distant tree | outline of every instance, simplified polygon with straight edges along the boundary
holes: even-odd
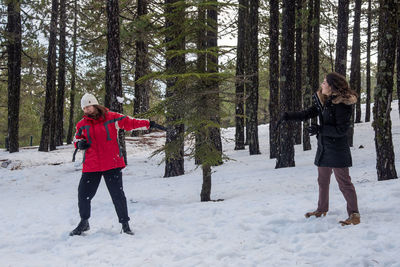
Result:
[[[339,0],[338,11],[337,36],[336,49],[335,68],[335,72],[342,74],[344,76],[346,76],[347,54],[348,29],[349,11],[349,2],[351,1],[345,0]]]
[[[282,49],[281,56],[280,95],[280,108],[282,113],[286,111],[291,111],[293,107],[292,99],[294,87],[294,43],[295,35],[294,37],[295,27],[295,0],[283,0],[282,27]],[[276,168],[289,167],[295,166],[294,155],[294,144],[291,123],[283,123],[280,127],[280,136],[279,153],[277,157]]]
[[[260,154],[259,146],[258,133],[258,110],[259,84],[258,47],[258,16],[259,0],[249,0],[249,23],[250,27],[249,34],[249,53],[248,73],[247,74],[249,80],[248,89],[248,93],[249,99],[248,104],[246,108],[249,112],[249,123],[246,125],[249,129],[249,151],[250,155]]]
[[[269,40],[270,38],[269,47],[269,78],[270,96],[269,103],[270,121],[269,128],[270,158],[276,158],[278,153],[279,139],[279,134],[277,134],[276,128],[277,122],[279,118],[280,113],[279,108],[279,0],[269,0],[270,7],[270,11]]]
[[[367,44],[367,50],[366,75],[366,107],[365,122],[369,122],[370,120],[370,116],[371,110],[370,112],[371,100],[371,49],[371,20],[372,16],[371,7],[371,1],[373,0],[368,0],[367,22],[367,41],[366,46]]]
[[[21,60],[22,46],[21,41],[22,37],[21,18],[21,13],[20,0],[8,1],[7,10],[8,15],[7,26],[7,48],[8,88],[8,129],[9,151],[10,153],[19,151],[19,122],[20,100],[21,76]]]
[[[235,141],[235,150],[241,150],[245,149],[245,138],[244,134],[245,120],[244,108],[245,90],[245,59],[246,55],[245,50],[246,22],[246,16],[247,12],[248,0],[239,0],[238,29],[237,47],[236,68],[236,77],[235,83],[236,95],[235,120],[236,124]]]
[[[400,19],[398,15],[397,18],[397,31],[397,57],[396,61],[397,71],[397,93],[398,99],[399,113],[400,115]],[[400,14],[400,10],[398,10],[398,14]]]
[[[313,92],[315,92],[319,89],[320,85],[319,78],[319,72],[320,66],[319,62],[320,38],[320,0],[314,0],[313,17],[313,24],[312,22],[313,28],[312,32],[313,44],[312,50],[313,58],[313,65],[311,78],[311,82],[313,90]]]
[[[392,44],[396,43],[397,31],[397,18],[398,2],[395,0],[381,0],[379,10],[379,27],[378,50],[378,60],[377,85],[374,92],[374,102],[373,115],[374,117],[373,126],[375,133],[375,140],[377,164],[376,163],[378,181],[398,178],[395,166],[395,156],[393,146],[390,114],[394,82],[393,81],[394,77],[395,53],[396,46]]]
[[[107,0],[106,13],[107,11],[107,41],[105,87],[106,91],[105,100],[105,106],[112,111],[123,113],[123,108],[122,101],[118,100],[122,98],[121,61],[120,40],[119,15],[119,7],[118,0]],[[127,164],[127,159],[125,143],[125,132],[120,128],[118,135],[120,148],[126,164]]]
[[[182,122],[184,115],[180,106],[184,105],[183,100],[185,85],[183,81],[180,77],[185,71],[185,54],[175,52],[185,50],[185,38],[183,34],[184,28],[185,8],[182,1],[176,0],[165,0],[165,35],[166,57],[166,97],[167,101],[166,114],[167,133],[166,134],[166,161],[164,177],[180,176],[184,174],[184,125]]]
[[[43,115],[43,123],[40,143],[39,147],[39,151],[47,152],[50,145],[50,150],[56,150],[55,139],[55,110],[56,88],[56,41],[57,31],[58,9],[58,0],[52,0],[52,8],[50,26],[50,34],[48,48],[47,75],[46,73],[46,93],[44,110]]]
[[[75,105],[76,83],[76,67],[77,45],[77,30],[78,8],[78,0],[74,0],[74,11],[73,32],[72,40],[73,44],[72,60],[71,79],[70,101],[69,114],[69,123],[67,137],[67,144],[72,144],[74,125],[74,111]]]
[[[63,130],[64,122],[63,124],[64,118],[64,104],[65,100],[64,95],[65,95],[66,73],[66,19],[67,21],[66,12],[66,0],[60,0],[60,30],[59,49],[58,72],[58,89],[57,93],[56,118],[55,141],[58,146],[63,144],[64,131]]]

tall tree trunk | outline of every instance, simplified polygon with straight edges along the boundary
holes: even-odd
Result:
[[[135,88],[134,111],[134,115],[142,113],[147,112],[149,108],[149,97],[150,85],[149,80],[138,81],[149,73],[148,45],[146,38],[146,27],[138,27],[137,34],[138,37],[136,41],[136,53]],[[148,0],[138,0],[137,7],[137,15],[140,20],[146,20],[146,16],[148,13],[147,7],[148,5]],[[144,21],[145,25],[148,24]]]
[[[398,10],[397,23],[397,57],[396,61],[397,73],[397,93],[398,99],[399,115],[400,113],[400,17],[400,10]]]
[[[313,39],[313,27],[312,27],[314,12],[314,4],[313,0],[308,0],[308,7],[307,30],[307,64],[306,81],[306,85],[305,92],[303,98],[304,108],[309,108],[311,105],[311,100],[313,92],[312,82],[313,68],[313,48],[314,44]],[[303,151],[311,150],[311,146],[310,137],[307,129],[310,125],[310,120],[303,121]]]
[[[297,111],[302,110],[302,71],[303,67],[302,60],[302,49],[303,51],[302,42],[302,21],[303,23],[302,14],[302,4],[303,0],[296,0],[296,42],[295,48],[296,52],[296,63],[295,80],[294,101],[294,105],[293,109]],[[292,125],[294,125],[293,129],[294,133],[294,140],[295,144],[301,144],[302,131],[301,122],[296,122]]]
[[[167,125],[166,142],[166,161],[164,177],[170,177],[184,174],[184,125],[176,122],[182,119],[184,115],[179,107],[182,103],[185,86],[179,78],[179,75],[185,72],[185,55],[179,54],[178,56],[174,51],[183,51],[185,48],[185,39],[183,35],[185,12],[182,6],[176,5],[179,0],[165,0],[166,9],[165,12],[166,16],[165,20],[166,36],[165,40],[166,46],[166,72],[170,77],[166,82],[166,97],[168,101],[166,121]]]
[[[294,87],[294,43],[295,35],[294,37],[295,27],[295,0],[283,0],[282,44],[281,67],[280,86],[281,90],[280,97],[280,108],[282,113],[286,111],[291,111],[293,107],[292,98]],[[284,123],[280,128],[280,144],[278,158],[277,156],[276,168],[289,167],[295,166],[294,155],[294,143],[291,123]]]
[[[355,0],[354,26],[353,31],[352,56],[351,61],[350,88],[356,91],[359,96],[357,102],[355,112],[356,110],[356,115],[354,118],[354,111],[352,112],[351,120],[350,121],[351,125],[348,132],[348,142],[350,146],[353,146],[354,126],[354,119],[355,117],[355,122],[359,123],[361,120],[361,76],[360,65],[361,67],[360,58],[360,28],[361,6],[361,0]],[[354,107],[352,109],[354,110]]]
[[[269,111],[270,115],[269,134],[270,154],[270,158],[276,158],[278,153],[279,139],[276,129],[277,122],[279,118],[279,0],[269,0],[270,8],[270,20],[269,35],[270,39],[269,54],[270,58],[269,67],[269,82],[270,92]]]
[[[7,33],[8,37],[7,44],[7,52],[8,60],[7,58],[8,76],[8,128],[9,152],[11,153],[19,151],[19,118],[20,96],[21,74],[21,59],[22,47],[21,40],[22,36],[20,6],[20,0],[9,1],[7,8],[8,17],[7,24]]]
[[[73,139],[74,119],[75,98],[76,70],[76,65],[77,43],[77,25],[78,3],[77,5],[78,0],[74,0],[74,14],[73,31],[73,35],[72,39],[73,43],[73,56],[72,60],[71,81],[70,101],[69,116],[69,124],[67,138],[67,144],[71,144]]]
[[[48,49],[48,60],[47,64],[46,85],[46,92],[43,122],[39,151],[47,152],[50,145],[50,151],[55,149],[54,129],[55,131],[55,109],[56,87],[56,49],[57,45],[56,41],[57,31],[58,7],[58,0],[52,0],[52,9],[50,27],[50,33]]]
[[[251,104],[247,107],[249,110],[249,151],[250,155],[260,154],[259,146],[258,131],[258,111],[259,81],[258,58],[258,16],[259,0],[250,0],[249,8],[249,12],[250,34],[249,42],[251,49],[249,49],[249,71],[248,75],[249,79],[249,84],[248,88],[249,94],[249,104]]]
[[[371,19],[372,15],[371,8],[371,1],[373,0],[368,0],[368,11],[367,17],[368,15],[367,30],[367,53],[366,74],[366,107],[365,122],[369,122],[370,120],[370,116],[371,110],[370,112],[371,100],[371,70],[370,66],[371,60]]]
[[[210,194],[211,196],[211,185],[212,187],[211,178],[211,166],[210,166],[206,164],[202,165],[203,180],[201,193],[200,196],[202,202],[210,201],[211,199]]]
[[[107,14],[107,41],[106,64],[106,70],[105,87],[106,91],[105,100],[105,106],[109,108],[112,111],[123,113],[123,104],[117,99],[122,97],[121,63],[120,40],[119,17],[119,7],[118,0],[107,0],[107,4],[106,8]],[[118,133],[119,143],[123,157],[126,165],[127,163],[127,159],[125,143],[125,135],[124,131],[120,129]]]
[[[354,21],[353,35],[352,54],[351,68],[350,81],[350,85],[351,89],[355,90],[359,96],[361,96],[361,73],[360,66],[361,68],[360,57],[360,28],[361,10],[362,0],[355,0]],[[356,113],[355,118],[355,123],[361,123],[361,97],[357,97],[358,99],[355,110]]]
[[[318,91],[319,87],[320,87],[319,76],[319,47],[320,39],[319,41],[320,33],[320,0],[314,0],[313,17],[313,30],[312,34],[313,42],[313,70],[311,78],[312,80],[312,85],[314,92]]]
[[[235,150],[241,150],[245,149],[244,122],[245,124],[244,115],[244,107],[245,79],[245,39],[245,34],[246,30],[245,26],[246,20],[246,12],[248,0],[240,0],[239,3],[238,28],[237,48],[236,71],[236,78],[235,83],[236,93],[235,120],[236,124],[235,141]]]
[[[391,120],[390,116],[393,87],[395,56],[395,45],[393,45],[396,40],[397,28],[397,12],[398,6],[396,0],[380,0],[379,27],[378,61],[377,84],[374,94],[374,105],[373,112],[374,118],[373,125],[375,132],[375,141],[377,157],[377,175],[379,181],[397,178],[391,128]]]
[[[335,72],[339,73],[346,77],[347,55],[348,28],[349,12],[349,0],[339,0],[338,11],[338,19],[337,38],[336,49],[335,68]]]
[[[66,77],[65,75],[66,71],[66,10],[66,0],[60,0],[60,29],[59,50],[58,73],[58,83],[57,102],[56,109],[57,107],[56,118],[56,122],[55,141],[58,146],[62,145],[63,143],[64,132],[63,128],[64,114],[64,101]]]

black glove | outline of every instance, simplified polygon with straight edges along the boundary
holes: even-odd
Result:
[[[307,130],[309,134],[309,136],[311,136],[315,135],[319,133],[321,129],[321,126],[314,124],[310,125],[312,126],[307,127]]]
[[[168,130],[163,126],[158,124],[154,121],[150,121],[150,128],[157,129],[164,131]]]
[[[86,140],[81,140],[79,141],[78,141],[77,145],[78,149],[83,150],[85,150],[89,148],[90,146],[89,142],[88,144]]]
[[[278,130],[279,127],[283,122],[288,120],[288,113],[286,112],[284,112],[280,119],[278,121],[276,125],[275,130]]]

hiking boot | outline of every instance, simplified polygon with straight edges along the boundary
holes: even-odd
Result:
[[[315,211],[311,212],[309,212],[305,214],[305,217],[308,218],[312,216],[318,217],[325,216],[326,216],[327,212]]]
[[[339,224],[340,222],[342,226],[349,225],[354,224],[352,225],[356,225],[360,223],[360,214],[358,213],[353,213],[344,221],[340,221]]]
[[[89,224],[87,219],[83,220],[81,220],[77,227],[74,230],[70,232],[70,236],[79,235],[80,235],[84,232],[89,230],[90,228]]]
[[[130,235],[134,235],[134,234],[131,230],[128,222],[124,222],[123,224],[122,222],[122,228],[121,233],[123,232]]]

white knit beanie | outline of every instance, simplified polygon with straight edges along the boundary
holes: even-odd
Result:
[[[85,93],[82,98],[81,101],[81,105],[82,111],[85,107],[93,105],[97,105],[99,104],[97,100],[94,95],[87,93]]]

